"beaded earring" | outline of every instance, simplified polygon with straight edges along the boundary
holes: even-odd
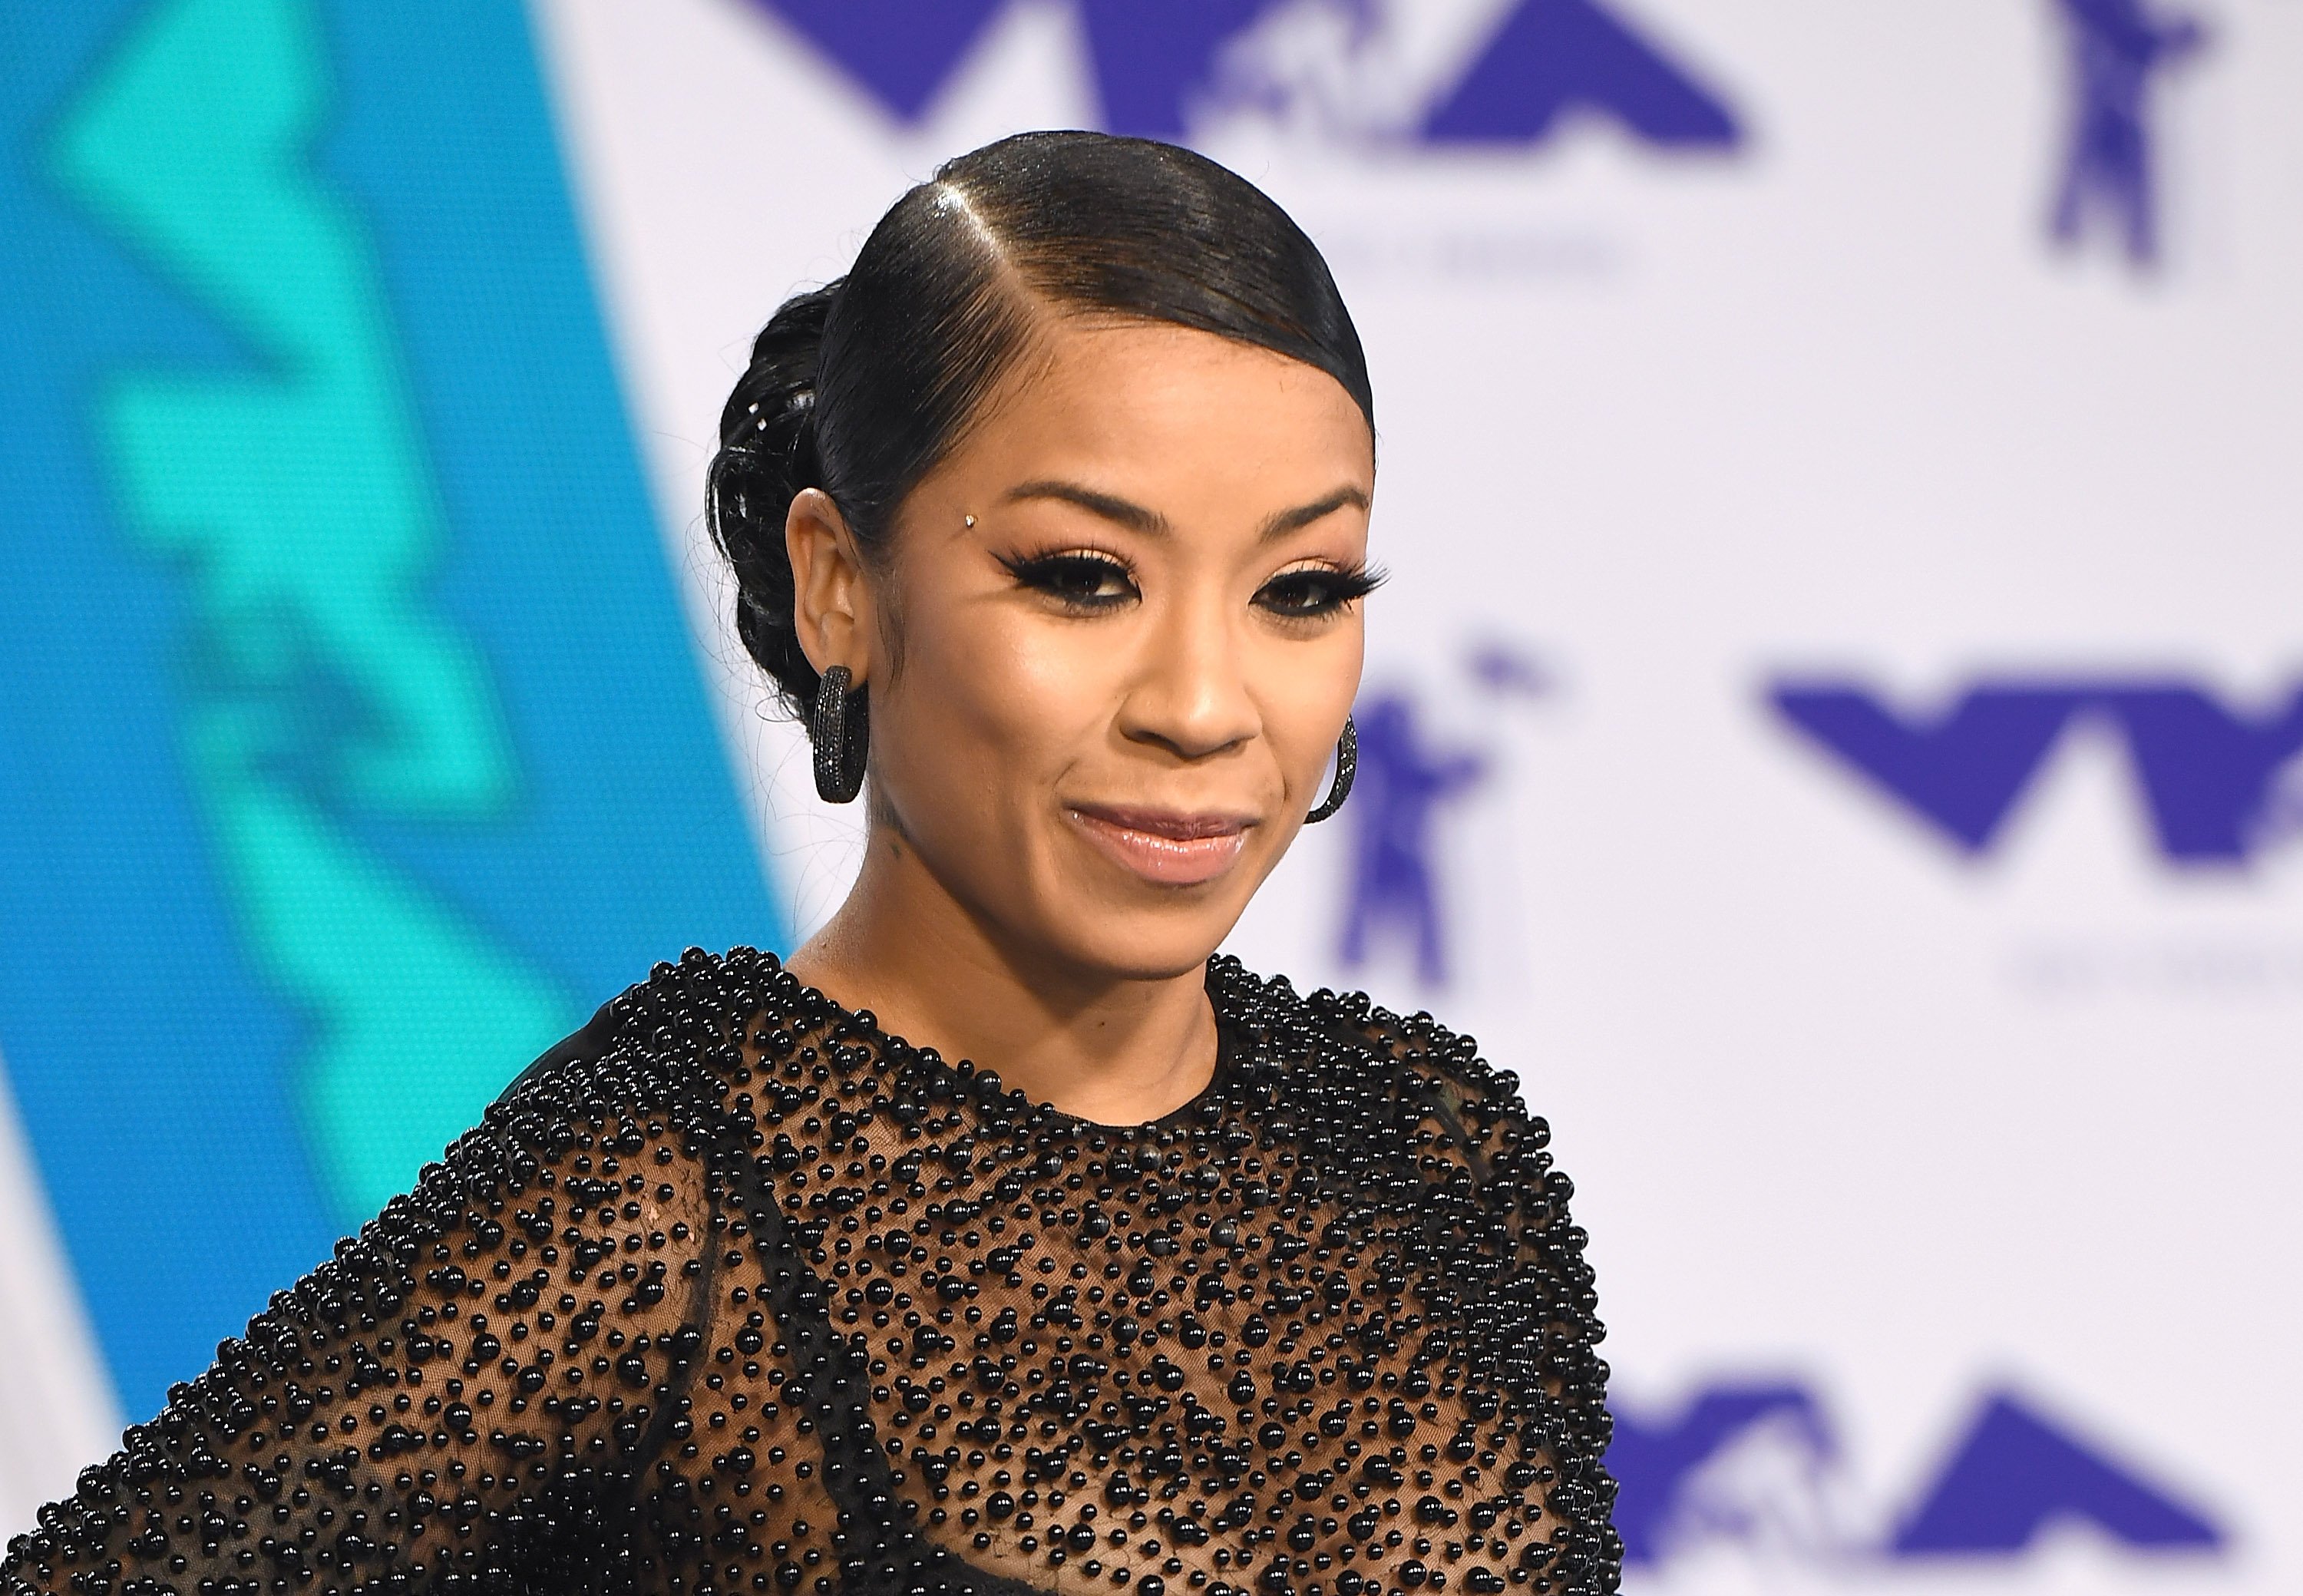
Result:
[[[1351,791],[1355,775],[1357,746],[1355,726],[1349,714],[1337,745],[1334,775],[1329,794],[1306,817],[1305,824],[1315,823],[1329,818],[1340,809]]]
[[[853,675],[844,665],[834,665],[823,671],[810,721],[810,735],[814,748],[814,774],[817,794],[828,803],[847,803],[856,798],[862,786],[868,747],[868,707],[865,689],[852,688]]]

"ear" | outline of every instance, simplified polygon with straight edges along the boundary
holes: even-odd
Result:
[[[810,487],[796,494],[787,516],[786,544],[794,580],[794,616],[796,633],[804,654],[820,673],[835,664],[848,666],[859,687],[870,680],[873,664],[872,643],[877,630],[870,624],[872,598],[867,574],[851,530],[835,502],[821,489]]]

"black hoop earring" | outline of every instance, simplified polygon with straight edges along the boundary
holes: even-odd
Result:
[[[810,721],[810,735],[814,748],[814,777],[818,796],[829,803],[848,803],[856,797],[863,783],[868,745],[868,707],[865,689],[852,688],[853,675],[846,666],[835,665],[823,671]]]
[[[1305,823],[1315,823],[1328,819],[1338,811],[1349,795],[1355,777],[1357,746],[1355,724],[1349,715],[1337,745],[1333,781],[1328,795],[1307,816]]]

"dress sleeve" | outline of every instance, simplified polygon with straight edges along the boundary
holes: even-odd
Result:
[[[1424,1224],[1449,1234],[1448,1255],[1475,1260],[1460,1276],[1436,1282],[1448,1317],[1469,1331],[1456,1350],[1489,1393],[1435,1462],[1434,1493],[1417,1499],[1415,1517],[1436,1527],[1437,1566],[1455,1569],[1465,1591],[1613,1592],[1619,1584],[1623,1546],[1611,1521],[1616,1486],[1602,1461],[1611,1433],[1594,1271],[1584,1254],[1587,1238],[1568,1211],[1574,1186],[1553,1161],[1548,1124],[1524,1107],[1515,1076],[1490,1068],[1470,1038],[1455,1035],[1424,1014],[1404,1019],[1377,1009],[1351,1014],[1358,1036],[1396,1066],[1399,1089],[1423,1124]]]
[[[617,1541],[640,1516],[614,1510],[649,1487],[650,1462],[682,1436],[693,1371],[709,1356],[714,1200],[694,1130],[671,1113],[614,1105],[645,1101],[584,1060],[546,1058],[552,1068],[514,1092],[333,1257],[271,1303],[198,1379],[173,1388],[160,1415],[129,1431],[117,1455],[83,1472],[72,1497],[46,1507],[0,1561],[0,1592],[89,1595],[497,1588],[509,1574],[524,1588],[555,1588],[555,1576],[640,1556]]]

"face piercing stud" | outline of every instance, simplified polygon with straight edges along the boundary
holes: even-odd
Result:
[[[976,523],[976,519],[974,515],[970,514],[965,517],[965,526],[973,528]]]

